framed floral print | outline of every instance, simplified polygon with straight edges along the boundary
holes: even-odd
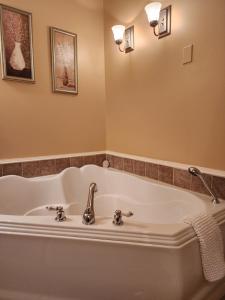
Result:
[[[34,71],[33,46],[32,37],[32,14],[28,12],[4,5],[0,4],[0,21],[1,43],[2,79],[25,81],[30,82],[34,82],[35,78]]]
[[[53,27],[50,27],[51,45],[52,69],[52,78],[53,92],[57,92],[74,94],[78,94],[78,85],[77,50],[77,36],[76,34]]]

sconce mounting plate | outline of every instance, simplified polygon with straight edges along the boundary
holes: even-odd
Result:
[[[169,6],[164,8],[160,11],[160,15],[158,25],[159,31],[159,35],[158,37],[159,39],[171,34],[171,5]]]
[[[130,26],[132,27],[128,27],[125,31],[124,46],[125,44],[125,53],[126,53],[130,52],[134,50],[134,26]]]

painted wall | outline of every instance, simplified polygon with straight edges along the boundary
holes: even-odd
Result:
[[[2,3],[33,13],[33,29],[36,84],[20,83],[0,80],[0,158],[12,158],[30,156],[49,155],[101,150],[105,150],[105,88],[104,55],[103,10],[102,0],[68,0],[64,1],[54,0],[40,0],[36,1],[24,0],[3,0]],[[51,74],[49,30],[48,26],[53,26],[73,32],[78,34],[79,95],[75,96],[63,94],[53,94],[51,90]]]
[[[163,0],[163,5],[172,4],[172,35],[157,41],[148,25],[144,9],[146,0],[104,0],[104,26],[102,0],[67,0],[63,2],[58,0],[39,1],[19,0],[3,0],[3,3],[29,11],[33,13],[33,24],[36,85],[0,80],[0,158],[8,158],[73,153],[108,149],[115,151],[225,170],[225,38],[225,0],[188,0]],[[51,93],[51,84],[50,48],[48,26],[55,26],[78,34],[79,95],[75,96]],[[117,23],[135,26],[135,52],[125,55],[119,52],[113,41],[111,26]],[[182,65],[182,48],[190,43],[194,43],[194,59],[192,64]],[[105,83],[107,112],[105,116]],[[107,121],[107,132],[105,132],[105,117]]]
[[[153,34],[144,11],[146,0],[105,0],[105,48],[106,70],[107,120],[107,149],[110,150],[160,159],[225,170],[225,0],[219,0],[180,0],[162,1],[163,5],[172,4],[172,34],[165,38],[158,40]],[[125,55],[119,52],[113,41],[111,26],[116,24],[135,25],[135,51]],[[192,42],[194,46],[194,53],[193,64],[182,65],[182,48]]]

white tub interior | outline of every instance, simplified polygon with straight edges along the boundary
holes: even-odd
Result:
[[[133,217],[126,220],[126,222],[135,222],[161,224],[181,223],[184,218],[200,212],[206,210],[208,204],[202,199],[204,198],[193,193],[149,180],[141,179],[135,176],[90,165],[91,166],[85,166],[80,169],[76,168],[70,168],[57,175],[31,179],[27,179],[16,176],[8,176],[0,179],[0,214],[7,215],[44,216],[50,215],[55,216],[55,211],[51,212],[46,209],[46,205],[63,205],[67,215],[82,215],[87,201],[89,183],[96,182],[98,190],[95,195],[95,210],[96,216],[106,217],[112,218],[115,210],[119,209],[125,212],[130,211],[134,213]]]

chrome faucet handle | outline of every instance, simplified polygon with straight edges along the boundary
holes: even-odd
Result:
[[[121,216],[129,217],[133,216],[133,214],[130,210],[128,213],[122,213],[124,212],[120,213],[123,215]]]
[[[57,216],[55,218],[56,221],[61,222],[65,221],[66,219],[65,213],[63,209],[63,207],[57,207],[60,209],[57,209],[56,214],[57,212]]]
[[[46,206],[46,209],[51,211],[52,210],[56,211],[59,210],[63,210],[63,206]]]
[[[52,210],[56,211],[56,215],[55,220],[58,222],[62,222],[66,220],[66,218],[63,206],[46,206],[46,210],[47,209],[51,211]]]
[[[124,213],[120,210],[116,210],[114,214],[113,220],[113,224],[116,225],[123,225],[123,223],[122,216],[129,217],[133,216],[133,214],[130,210],[128,213]]]

